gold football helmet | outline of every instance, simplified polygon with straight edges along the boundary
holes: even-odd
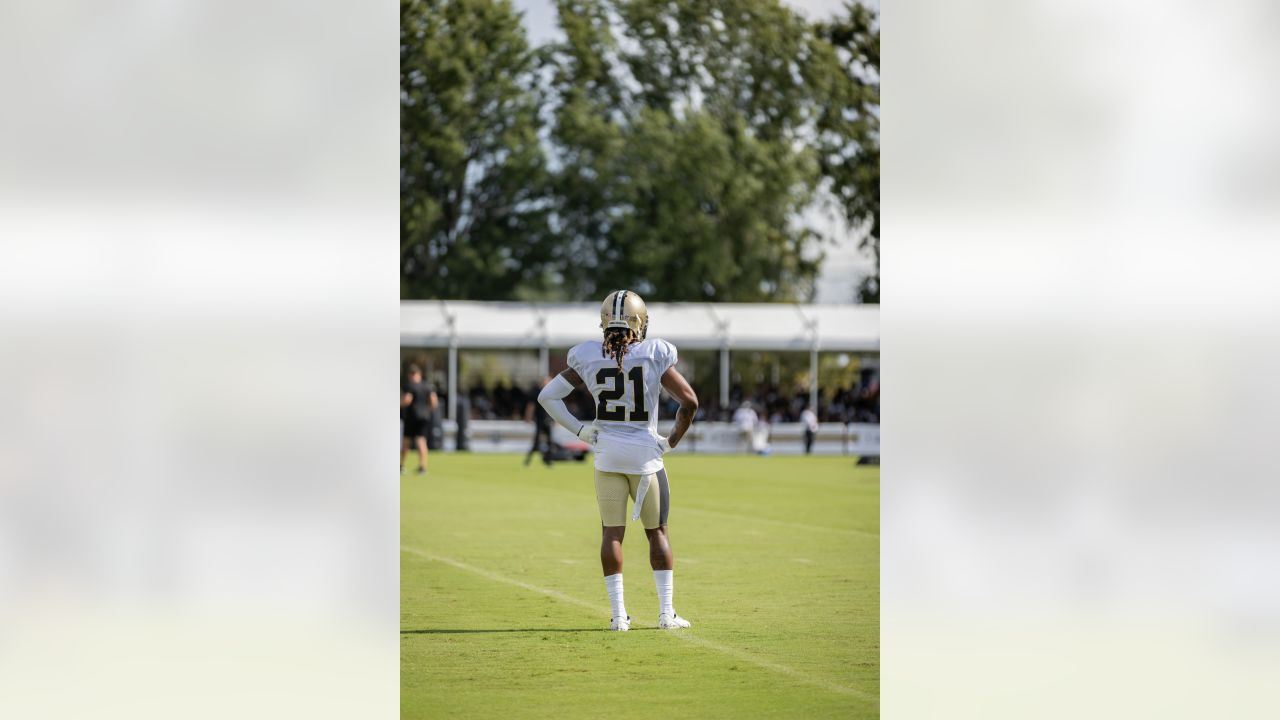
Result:
[[[601,328],[630,328],[638,340],[644,340],[647,334],[648,314],[645,302],[638,294],[627,290],[619,290],[611,293],[605,298],[601,308]]]

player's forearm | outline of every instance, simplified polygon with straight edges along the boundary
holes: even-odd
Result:
[[[573,388],[568,382],[557,376],[555,380],[547,384],[538,395],[538,402],[558,424],[576,435],[581,431],[584,423],[577,419],[568,409],[564,401]]]
[[[565,402],[561,399],[552,399],[544,400],[540,397],[539,401],[550,416],[560,425],[570,432],[576,435],[582,428],[584,423],[579,420],[569,411]]]
[[[685,433],[692,424],[697,408],[697,404],[681,404],[676,414],[676,420],[668,439],[669,444],[673,447],[677,446]]]

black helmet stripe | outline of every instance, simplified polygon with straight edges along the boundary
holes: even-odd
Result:
[[[625,289],[618,292],[615,301],[615,313],[614,311],[615,318],[619,318],[623,316],[624,300],[627,293]]]

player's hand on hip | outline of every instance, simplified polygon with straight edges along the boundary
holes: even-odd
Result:
[[[583,425],[577,433],[577,437],[590,445],[595,445],[598,437],[598,428],[593,424],[589,425]]]
[[[659,436],[658,440],[659,446],[663,454],[665,454],[671,450],[672,446],[669,441],[667,437]]]

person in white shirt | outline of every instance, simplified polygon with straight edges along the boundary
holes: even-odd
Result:
[[[800,415],[800,420],[804,427],[804,442],[805,454],[811,454],[812,446],[818,430],[818,420],[814,411],[806,405]]]
[[[745,441],[747,453],[751,454],[756,451],[756,439],[755,430],[759,417],[749,401],[744,401],[734,413],[732,419],[734,426],[738,429],[740,437]]]
[[[628,498],[634,498],[633,519],[641,519],[650,547],[650,560],[659,601],[659,629],[690,628],[690,623],[675,612],[672,601],[674,561],[667,534],[670,491],[662,455],[676,447],[690,426],[698,406],[696,394],[676,368],[677,348],[662,339],[647,339],[648,315],[644,301],[635,293],[619,289],[606,298],[601,309],[602,340],[587,341],[570,349],[567,359],[568,368],[544,387],[537,399],[555,421],[595,448],[595,485],[602,526],[601,562],[612,611],[610,630],[629,630],[631,619],[624,607],[622,550]],[[578,420],[567,408],[563,400],[575,387],[588,390],[596,403],[595,421],[589,423]],[[680,403],[673,428],[668,438],[657,434],[658,398],[663,387]]]

